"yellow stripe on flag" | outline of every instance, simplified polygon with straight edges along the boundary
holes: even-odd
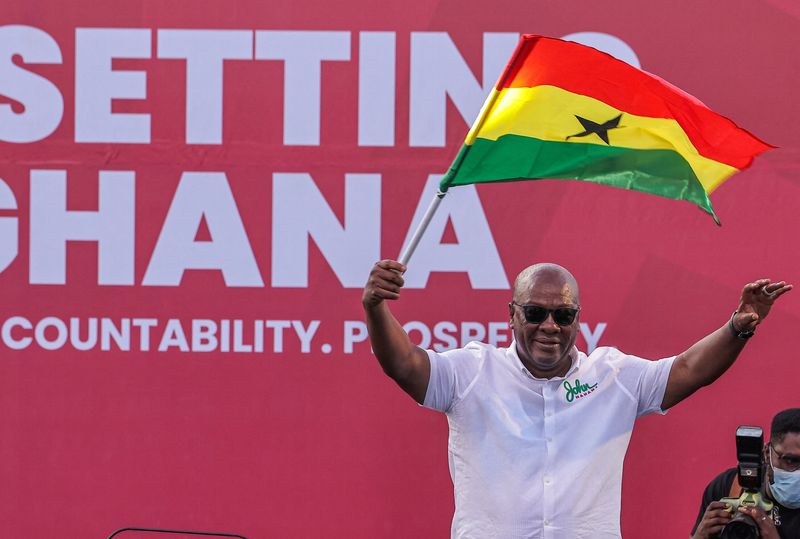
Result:
[[[622,114],[618,127],[607,130],[610,146],[644,150],[651,149],[664,149],[676,151],[689,163],[706,192],[710,193],[738,169],[700,155],[678,123],[672,119],[646,117],[633,115],[612,107],[601,101],[552,86],[538,86],[530,88],[505,88],[499,91],[494,88],[484,107],[491,109],[483,112],[468,134],[465,143],[472,144],[476,138],[495,140],[504,135],[516,135],[537,138],[542,140],[573,143],[607,144],[596,134],[578,137],[574,136],[585,131],[576,115],[598,124],[602,124]]]

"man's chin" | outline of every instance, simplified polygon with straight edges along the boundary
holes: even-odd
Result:
[[[546,372],[556,371],[564,367],[565,363],[572,363],[568,354],[562,354],[560,348],[554,353],[535,353],[531,354],[531,360],[535,367],[540,370]]]

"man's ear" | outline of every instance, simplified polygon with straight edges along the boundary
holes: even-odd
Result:
[[[774,473],[771,465],[770,464],[770,442],[767,442],[763,448],[762,455],[766,477],[765,478],[767,483],[772,484],[774,481]]]
[[[514,307],[513,302],[509,302],[508,306],[509,308],[509,326],[513,326],[514,312]]]

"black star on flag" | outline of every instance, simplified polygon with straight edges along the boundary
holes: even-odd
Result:
[[[576,115],[575,116],[584,128],[584,131],[580,133],[568,136],[565,140],[568,140],[573,137],[583,137],[592,134],[596,134],[609,146],[608,130],[619,127],[619,124],[622,114],[619,114],[618,116],[602,124],[599,124],[592,121]]]

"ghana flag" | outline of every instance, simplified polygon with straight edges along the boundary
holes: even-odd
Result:
[[[583,180],[692,202],[713,216],[718,224],[708,195],[731,175],[749,166],[756,155],[772,147],[708,108],[695,98],[663,80],[592,48],[575,43],[534,35],[523,35],[515,52],[486,101],[455,160],[440,184],[441,193],[454,185],[542,178]]]

